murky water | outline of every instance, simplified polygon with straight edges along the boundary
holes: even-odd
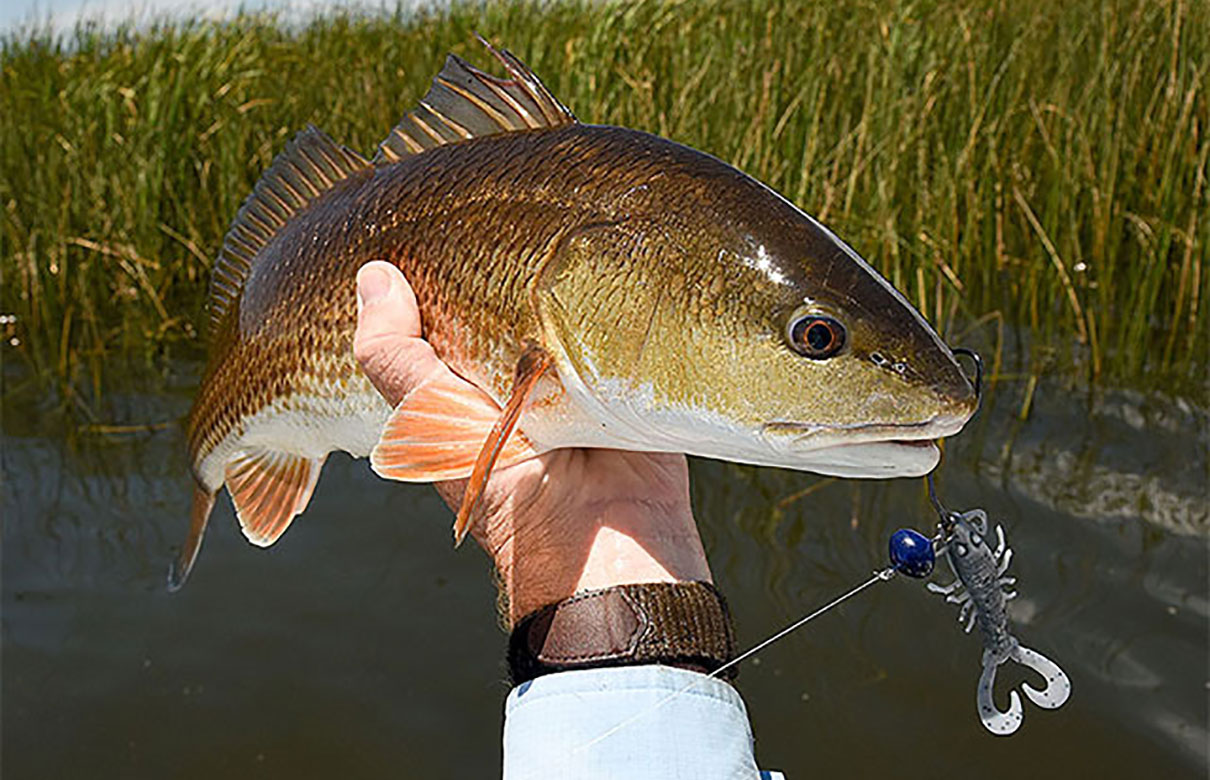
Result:
[[[379,482],[362,461],[330,457],[311,506],[280,543],[266,552],[244,543],[225,498],[217,509],[193,580],[177,595],[163,589],[170,551],[184,536],[190,485],[178,418],[187,407],[192,382],[187,375],[174,388],[111,397],[111,423],[170,423],[147,430],[50,436],[38,405],[8,398],[3,421],[3,777],[489,777],[498,773],[506,637],[495,621],[494,590],[483,554],[449,546],[450,514],[429,489]],[[746,663],[738,681],[753,718],[760,764],[798,778],[828,776],[935,776],[1206,777],[1210,626],[1208,596],[1207,413],[1177,401],[1113,391],[1091,400],[1057,384],[1042,384],[1027,422],[1016,421],[1023,389],[1008,383],[998,386],[976,423],[951,443],[939,478],[943,496],[954,508],[984,506],[1008,531],[1020,593],[1011,613],[1021,640],[1060,662],[1074,681],[1073,698],[1054,713],[1026,705],[1024,726],[1011,738],[990,737],[978,722],[973,703],[982,647],[960,631],[954,609],[913,581],[882,583]],[[742,646],[754,643],[884,566],[885,540],[896,527],[932,523],[920,482],[860,483],[704,461],[694,463],[694,500],[717,580],[733,606]],[[1026,678],[1004,666],[999,696]]]

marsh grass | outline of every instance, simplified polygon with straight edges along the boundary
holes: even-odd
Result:
[[[1017,371],[1028,378],[1053,366],[1095,381],[1166,387],[1203,396],[1210,334],[1207,312],[1207,52],[1210,4],[1177,0],[1074,0],[1070,2],[643,2],[629,3],[483,3],[404,15],[339,13],[294,26],[268,16],[242,16],[227,23],[188,21],[106,31],[84,26],[62,39],[38,30],[10,34],[0,42],[0,264],[5,358],[18,358],[65,391],[98,393],[131,363],[153,368],[172,356],[199,354],[208,265],[231,218],[263,169],[293,133],[312,122],[355,149],[368,153],[423,92],[449,50],[485,66],[474,30],[516,51],[583,120],[645,129],[713,153],[763,180],[836,230],[949,335],[1000,346],[1004,333],[1020,333],[1031,347]]]

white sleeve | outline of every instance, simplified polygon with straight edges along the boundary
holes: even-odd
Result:
[[[514,688],[507,699],[504,733],[504,780],[536,780],[542,778],[657,780],[731,778],[778,778],[780,773],[760,773],[754,760],[752,734],[743,700],[731,685],[699,673],[666,666],[648,665],[579,670],[546,675]]]

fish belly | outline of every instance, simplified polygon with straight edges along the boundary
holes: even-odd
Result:
[[[369,456],[392,409],[364,377],[358,376],[347,393],[334,394],[295,393],[274,399],[247,418],[202,459],[198,475],[206,489],[216,491],[224,484],[226,467],[249,451],[269,450],[311,460],[322,459],[332,451],[343,451],[357,458]]]

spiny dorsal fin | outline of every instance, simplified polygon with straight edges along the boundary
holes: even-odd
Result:
[[[452,53],[418,107],[406,115],[380,146],[374,164],[388,164],[429,149],[478,137],[531,129],[558,127],[576,122],[574,115],[556,99],[531,70],[507,50],[498,50],[479,38],[509,71],[511,79],[500,79],[480,71]]]
[[[308,125],[275,158],[240,209],[227,234],[214,268],[211,280],[209,301],[211,330],[215,328],[224,315],[236,302],[255,258],[280,228],[320,194],[354,173],[372,167],[364,157],[338,144],[314,126]]]

